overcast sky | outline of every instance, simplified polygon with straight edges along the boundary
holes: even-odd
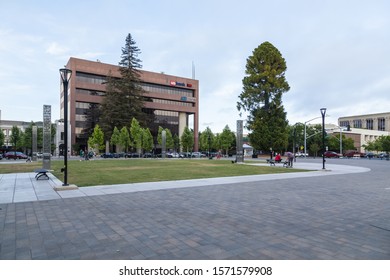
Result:
[[[37,121],[42,119],[42,104],[52,105],[52,121],[59,118],[60,99],[59,95],[60,83],[59,68],[63,67],[71,56],[118,65],[127,33],[131,33],[141,51],[141,58],[144,70],[186,77],[192,77],[192,61],[195,66],[195,74],[200,83],[200,131],[208,126],[215,132],[220,132],[226,124],[234,131],[239,114],[235,106],[242,89],[242,80],[245,75],[246,60],[255,48],[265,41],[272,43],[281,53],[287,64],[286,78],[291,88],[283,97],[283,102],[290,124],[307,121],[320,116],[320,107],[327,107],[327,122],[337,123],[339,117],[360,114],[389,112],[390,74],[390,1],[296,0],[266,0],[216,1],[208,0],[172,1],[78,0],[56,1],[0,0],[0,102],[1,118],[6,120]]]

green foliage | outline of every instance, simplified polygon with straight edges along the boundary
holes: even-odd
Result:
[[[94,148],[95,149],[100,150],[104,149],[104,134],[102,130],[99,126],[100,125],[96,125],[92,134],[89,138],[88,140],[88,144],[89,146]]]
[[[11,130],[10,141],[10,142],[15,150],[21,146],[22,137],[22,133],[20,129],[16,126],[13,126]]]
[[[120,127],[126,126],[131,119],[135,118],[140,122],[147,125],[148,117],[143,111],[143,99],[142,95],[143,91],[140,85],[140,76],[138,68],[141,68],[140,59],[138,58],[139,50],[130,34],[127,35],[125,46],[122,50],[121,60],[119,64],[120,66],[121,79],[116,79],[111,77],[107,77],[106,91],[106,95],[103,99],[101,106],[101,113],[100,122],[104,131],[107,134],[106,137],[110,137],[115,126]]]
[[[22,145],[23,148],[32,150],[32,127],[36,125],[34,124],[36,123],[32,122],[30,124],[25,130],[23,134]],[[37,146],[38,150],[42,148],[43,146],[43,128],[41,127],[37,127]],[[52,125],[51,130],[51,132],[52,138],[55,136],[56,129],[55,131],[55,125]],[[54,135],[53,133],[54,131]]]
[[[236,104],[239,111],[243,110],[252,113],[261,107],[261,104],[264,104],[268,110],[268,101],[280,100],[283,93],[289,91],[289,86],[285,78],[286,63],[280,52],[270,42],[264,42],[254,50],[252,56],[248,56],[245,72],[247,76],[243,78],[243,92],[239,95],[240,101]]]
[[[120,142],[119,142],[122,147],[123,147],[125,152],[127,152],[128,151],[128,147],[131,146],[131,142],[129,133],[127,128],[126,127],[122,127],[122,129],[120,131]]]
[[[333,151],[341,152],[340,149],[340,138],[339,133],[335,133],[331,134],[328,134],[326,141],[327,142],[328,150]],[[342,151],[352,150],[356,150],[353,139],[345,136],[346,135],[342,135]]]
[[[174,134],[173,139],[174,145],[174,149],[175,151],[179,151],[180,149],[180,139],[178,135],[176,134]]]
[[[149,129],[150,128],[145,128],[147,129],[143,129],[142,143],[142,147],[144,151],[148,152],[152,151],[153,147],[153,137]]]
[[[319,151],[321,150],[319,149],[321,149],[319,144],[317,143],[313,143],[309,146],[309,150],[312,155],[317,156]]]
[[[120,145],[120,132],[116,126],[115,125],[114,130],[111,136],[110,143],[112,145],[116,145],[114,146]],[[118,146],[117,148],[117,153],[118,151]]]
[[[166,148],[169,149],[173,149],[174,147],[174,142],[173,137],[171,131],[167,128],[165,129],[166,133]]]
[[[192,131],[186,126],[184,129],[183,133],[181,137],[181,145],[184,151],[188,152],[193,150],[194,142],[194,136]]]
[[[222,148],[221,144],[221,140],[220,133],[217,133],[214,138],[213,142],[212,143],[212,147],[217,150],[221,150]]]
[[[248,120],[248,127],[251,131],[248,135],[252,146],[257,150],[269,151],[270,148],[275,151],[281,151],[286,149],[288,142],[288,134],[286,115],[282,108],[278,109],[272,109],[268,112],[262,109],[258,109],[255,113],[253,117]],[[273,108],[273,103],[269,106]]]
[[[171,132],[168,128],[165,129],[160,126],[159,126],[158,130],[157,141],[159,145],[162,145],[162,132],[165,131],[166,133],[166,148],[168,149],[172,149],[175,147],[175,143]]]
[[[379,141],[379,145],[381,148],[381,150],[387,153],[389,153],[390,151],[390,136],[381,136],[376,140]]]
[[[270,42],[264,42],[254,50],[252,55],[247,59],[246,70],[246,75],[243,79],[243,90],[239,97],[240,101],[236,103],[238,111],[249,111],[247,123],[247,128],[251,131],[248,136],[253,147],[257,150],[267,151],[271,148],[278,150],[286,149],[288,142],[288,135],[286,115],[282,102],[282,93],[289,91],[289,86],[285,78],[286,62],[277,49]]]
[[[214,135],[209,127],[208,127],[200,134],[199,141],[199,145],[201,150],[203,151],[210,150],[213,148],[213,144],[215,136]]]
[[[5,136],[2,130],[0,128],[0,146],[3,146],[4,145],[5,137]]]
[[[364,147],[366,151],[378,151],[377,146],[375,141],[370,141],[363,145],[363,147]]]
[[[142,133],[143,135],[142,129],[139,123],[136,118],[133,118],[131,123],[130,130],[130,135],[132,142],[133,147],[137,149],[140,154],[140,150],[142,147]]]
[[[231,147],[234,146],[235,135],[234,134],[230,129],[228,125],[227,124],[220,135],[220,140],[221,148],[225,150],[226,155],[228,155],[228,152]]]
[[[162,143],[162,131],[164,130],[160,125],[158,128],[157,141],[157,142],[161,147]]]

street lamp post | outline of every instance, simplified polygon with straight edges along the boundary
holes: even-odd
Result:
[[[67,178],[68,172],[67,166],[68,156],[68,86],[72,73],[72,71],[66,68],[63,68],[58,71],[60,71],[61,79],[63,84],[64,106],[64,144],[65,148],[64,155],[64,167],[60,170],[64,172],[64,181],[63,186],[68,186]]]
[[[321,108],[320,111],[321,111],[322,119],[322,148],[323,152],[322,156],[323,160],[323,168],[325,171],[325,120],[326,108]]]

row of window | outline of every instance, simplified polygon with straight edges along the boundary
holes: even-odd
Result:
[[[181,88],[171,87],[153,84],[143,83],[141,83],[141,87],[147,92],[160,93],[177,95],[189,97],[194,97],[194,91],[190,89]]]
[[[189,89],[185,88],[180,88],[169,86],[160,85],[141,82],[141,88],[147,92],[160,93],[177,95],[189,97],[194,97],[194,90]],[[77,82],[81,82],[101,85],[107,82],[107,78],[104,76],[97,75],[86,73],[80,72],[76,72],[76,78]],[[84,90],[80,89],[76,89],[76,92],[83,94],[96,95],[96,93],[104,95],[104,92],[92,91]]]
[[[86,115],[87,110],[90,108],[90,104],[94,104],[95,103],[80,102],[76,102],[76,112],[75,117],[76,123],[76,127],[80,128],[85,127]],[[170,119],[169,120],[168,122],[172,124],[178,124],[179,112],[173,111],[158,110],[154,110],[154,115],[155,115],[157,119],[161,120],[165,119],[166,120]]]
[[[79,82],[90,83],[95,84],[99,84],[99,85],[103,84],[107,82],[107,80],[106,76],[103,76],[91,74],[80,72],[77,71],[76,74],[76,81]]]
[[[363,123],[362,119],[356,119],[352,121],[352,125],[351,127],[356,128],[363,128],[371,130],[374,130],[385,131],[386,127],[384,126],[386,125],[385,118],[378,118],[377,121],[377,126],[375,129],[374,124],[374,120],[372,119],[366,119],[365,122],[365,127],[363,127]],[[350,121],[340,121],[340,126],[342,126],[346,127],[350,124],[351,126]]]
[[[155,103],[163,104],[174,105],[189,107],[193,107],[194,105],[193,103],[189,103],[176,101],[168,100],[163,99],[151,98],[152,102]]]
[[[90,90],[78,88],[76,88],[76,92],[77,94],[81,94],[95,96],[105,96],[106,94],[105,92],[101,91],[94,90]]]

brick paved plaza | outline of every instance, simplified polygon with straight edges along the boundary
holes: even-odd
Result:
[[[73,191],[65,191],[42,200],[19,202],[0,202],[0,259],[157,259],[244,259],[319,260],[360,259],[367,260],[390,259],[390,184],[389,179],[390,162],[377,160],[357,160],[335,159],[327,161],[330,171],[317,171],[310,174],[272,176],[242,180],[205,181],[198,185],[193,182],[187,187],[177,182],[168,183],[172,188],[153,188],[151,184],[140,184],[131,192],[116,193],[108,186],[106,194],[100,195],[93,188],[87,189],[80,195],[70,195]],[[320,160],[298,160],[296,167],[302,162],[320,167]],[[11,180],[19,181],[5,175],[0,175],[0,186]],[[39,187],[26,188],[26,192],[37,195]],[[354,169],[343,165],[371,168],[369,172],[365,169]],[[23,186],[36,183],[31,180],[24,178]],[[6,196],[8,188],[2,188],[0,195]],[[12,193],[20,193],[20,187]]]

